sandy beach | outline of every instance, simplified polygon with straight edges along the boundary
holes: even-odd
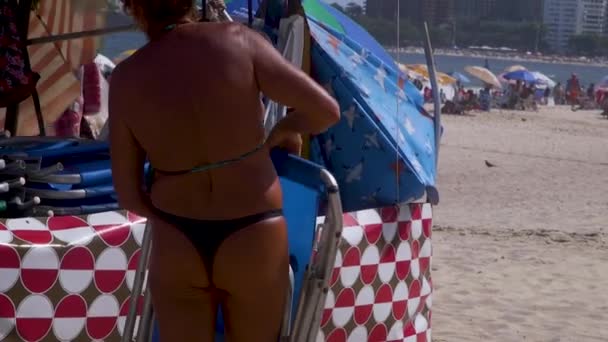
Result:
[[[569,107],[542,108],[539,112],[494,111],[490,113],[472,113],[466,116],[444,116],[445,133],[441,152],[439,183],[441,202],[435,212],[433,283],[436,292],[433,302],[433,340],[441,342],[474,341],[559,341],[608,342],[608,121],[596,111],[572,112]]]

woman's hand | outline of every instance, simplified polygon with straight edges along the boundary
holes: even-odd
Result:
[[[294,131],[290,130],[279,124],[271,131],[266,141],[266,145],[270,151],[271,150],[276,147],[278,147],[285,150],[289,153],[294,155],[301,156],[303,143],[302,136],[298,133]]]

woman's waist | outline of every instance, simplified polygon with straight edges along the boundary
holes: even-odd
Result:
[[[225,177],[206,174],[190,175],[181,179],[164,179],[152,185],[150,196],[153,203],[158,209],[176,214],[204,219],[224,219],[249,215],[257,212],[282,208],[282,196],[279,179],[273,169],[273,173],[259,174],[243,174],[239,176]]]

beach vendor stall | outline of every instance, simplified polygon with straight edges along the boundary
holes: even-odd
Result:
[[[431,341],[432,292],[431,266],[433,205],[439,202],[436,180],[440,131],[439,112],[429,113],[422,107],[422,97],[391,57],[373,37],[344,14],[320,0],[262,1],[228,0],[220,19],[240,21],[265,33],[286,58],[296,62],[339,101],[342,114],[340,122],[321,135],[308,137],[306,159],[273,150],[272,158],[283,188],[285,215],[288,225],[291,285],[281,332],[284,341]],[[99,35],[134,28],[130,25],[112,27],[103,19],[111,7],[105,1],[65,0],[41,0],[34,4],[27,0],[0,0],[0,4],[17,12],[19,36],[27,47],[24,54],[34,72],[41,75],[33,94],[8,105],[5,122],[5,133],[0,140],[0,341],[149,341],[158,339],[146,278],[149,253],[154,246],[147,220],[121,209],[117,204],[110,165],[108,144],[101,140],[36,136],[54,133],[47,129],[82,93],[82,83],[77,76],[81,66],[95,60]],[[275,115],[287,115],[287,109],[263,99]],[[221,318],[217,328],[218,340],[224,340]],[[431,62],[428,70],[432,83],[436,74]],[[209,10],[205,2],[200,10]]]

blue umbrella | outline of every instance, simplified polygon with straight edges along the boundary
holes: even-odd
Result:
[[[471,82],[469,78],[463,74],[459,72],[453,72],[449,74],[461,83],[469,83]]]
[[[538,82],[538,78],[531,72],[526,70],[519,70],[511,72],[510,72],[503,75],[503,79],[504,78],[508,80],[513,80],[520,81],[528,83],[536,83]]]
[[[313,42],[311,52],[314,78],[334,95],[340,105],[343,114],[341,122],[311,141],[311,159],[326,166],[335,176],[340,185],[342,203],[345,212],[388,206],[421,198],[425,192],[435,192],[436,166],[435,131],[433,117],[422,108],[422,97],[418,91],[399,69],[394,60],[372,36],[347,16],[320,0],[303,0],[302,4],[307,17]],[[247,0],[226,0],[228,11],[236,21],[244,21],[247,16]],[[253,0],[253,12],[259,8],[258,0]]]
[[[302,0],[302,4],[307,16],[314,19],[323,25],[337,32],[346,36],[355,41],[378,58],[387,66],[393,69],[398,70],[397,66],[394,60],[390,55],[368,32],[346,15],[322,0]],[[234,20],[244,22],[248,19],[248,0],[225,0],[228,13],[232,16]],[[252,0],[252,10],[255,14],[258,10],[262,0]]]
[[[384,49],[382,45],[375,40],[373,36],[350,18],[335,8],[320,0],[302,0],[301,2],[307,17],[316,22],[324,28],[337,35],[347,37],[346,40],[353,42],[368,53],[392,74],[400,74],[401,72],[391,55]],[[246,22],[248,18],[248,0],[225,0],[227,11],[235,21]],[[422,107],[423,99],[419,92],[412,83],[408,81],[404,86],[404,90],[408,97]],[[252,12],[257,14],[262,0],[252,0]]]
[[[381,59],[344,34],[335,31],[311,18],[309,25],[315,42],[311,52],[315,79],[331,91],[338,101],[343,114],[340,122],[315,139],[320,148],[312,154],[318,156],[315,160],[326,164],[340,184],[341,198],[345,211],[356,211],[407,202],[418,198],[435,186],[436,169],[435,158],[435,132],[433,118],[418,104],[417,99],[409,96],[405,77],[383,63]]]

